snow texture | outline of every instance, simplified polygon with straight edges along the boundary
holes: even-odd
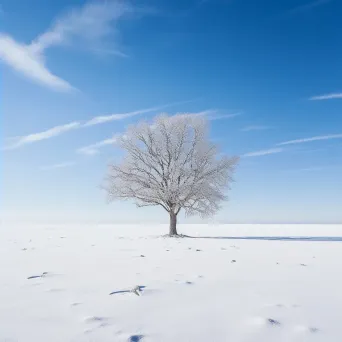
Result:
[[[342,225],[224,225],[220,226],[194,225],[179,226],[180,232],[193,238],[162,238],[167,226],[93,225],[20,225],[2,224],[0,231],[0,342],[6,342],[62,342],[119,341],[164,342],[182,341],[206,342],[211,341],[262,342],[342,342],[341,314],[342,300]]]

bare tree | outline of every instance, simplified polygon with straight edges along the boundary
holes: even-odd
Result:
[[[219,203],[227,199],[224,192],[232,181],[232,174],[238,161],[237,157],[230,158],[224,157],[219,158],[216,146],[208,140],[207,120],[201,116],[183,114],[173,116],[161,115],[156,117],[152,125],[144,122],[130,127],[120,139],[119,144],[127,152],[121,164],[115,165],[110,165],[108,174],[106,178],[105,188],[109,196],[109,200],[119,199],[128,200],[134,200],[138,207],[149,206],[161,206],[169,213],[170,219],[169,236],[177,236],[177,216],[182,208],[187,215],[198,214],[203,217],[214,214],[219,208]]]

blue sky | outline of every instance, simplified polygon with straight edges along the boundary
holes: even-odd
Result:
[[[294,222],[333,223],[342,221],[342,67],[342,24],[340,18],[342,3],[337,0],[309,0],[257,1],[253,0],[111,1],[90,1],[0,0],[0,21],[1,115],[2,141],[1,160],[2,168],[1,200],[2,216],[6,218],[54,220],[91,220],[121,222],[167,222],[168,216],[160,208],[138,209],[132,204],[116,202],[108,205],[99,187],[104,176],[108,162],[118,160],[121,154],[112,140],[114,135],[123,131],[127,125],[142,119],[151,119],[158,113],[203,112],[210,118],[211,136],[226,154],[242,156],[229,201],[214,218],[214,222]],[[202,222],[197,218],[181,218],[181,222]]]

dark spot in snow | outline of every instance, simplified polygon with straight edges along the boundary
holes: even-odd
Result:
[[[92,316],[94,317],[89,317],[85,319],[85,322],[88,323],[105,322],[108,321],[108,318],[104,317],[96,316]]]
[[[140,255],[140,257],[145,257],[145,255]]]
[[[190,281],[186,281],[185,284],[190,285],[192,285],[194,283]]]
[[[22,251],[26,251],[27,249],[28,248],[23,248]]]
[[[307,265],[302,263],[299,265],[306,267]]]
[[[279,321],[269,318],[268,317],[267,321],[270,325],[275,326],[280,326],[281,324]]]
[[[136,342],[143,341],[141,340],[145,337],[142,335],[133,335],[129,337],[128,342]]]
[[[120,290],[111,292],[109,295],[112,295],[126,293],[133,293],[139,296],[142,291],[147,287],[145,286],[136,286],[132,289],[128,290]]]
[[[114,291],[109,294],[110,295],[118,294],[123,293],[130,293],[130,290],[121,290],[117,291]]]
[[[203,251],[200,249],[196,249],[196,252]]]
[[[36,275],[28,277],[27,279],[32,279],[45,277],[48,273],[49,272],[44,272],[40,275]]]
[[[279,265],[279,262],[275,263],[278,265]]]
[[[232,263],[236,263],[236,260],[233,259],[231,262]]]
[[[319,329],[315,327],[310,327],[309,330],[311,333],[315,333],[319,332]]]
[[[73,307],[81,305],[83,303],[76,302],[74,303],[72,303],[71,306]]]
[[[189,250],[193,249],[189,247],[188,250]]]
[[[37,275],[35,276],[31,276],[26,279],[29,279],[41,278],[41,275]]]
[[[226,250],[226,248],[221,248],[221,250]]]
[[[108,322],[103,322],[99,325],[99,329],[100,328],[106,327],[110,325]]]
[[[166,251],[171,251],[167,249]]]

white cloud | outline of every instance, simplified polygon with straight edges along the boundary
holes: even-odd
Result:
[[[283,145],[298,144],[316,141],[329,140],[338,139],[342,139],[342,134],[330,134],[332,135],[318,136],[293,140],[287,141],[280,143],[276,144],[279,146]]]
[[[25,136],[8,138],[7,140],[10,142],[4,149],[7,150],[14,149],[33,142],[44,140],[48,139],[55,136],[60,135],[70,130],[78,129],[82,127],[85,127],[108,122],[116,120],[123,120],[130,117],[140,114],[145,113],[156,111],[170,106],[191,102],[192,101],[181,101],[183,102],[178,102],[166,104],[161,106],[149,108],[121,114],[114,114],[107,116],[98,116],[84,123],[78,122],[73,122],[65,125],[57,126],[42,132],[31,134]],[[94,154],[91,148],[87,154]],[[212,111],[203,111],[202,114],[208,113]]]
[[[78,45],[75,43],[80,43],[84,49],[92,49],[96,52],[103,51],[101,52],[109,51],[113,54],[120,55],[125,55],[118,50],[116,46],[111,46],[110,49],[102,47],[102,38],[111,34],[117,34],[116,28],[119,20],[133,10],[125,0],[99,0],[85,4],[82,8],[75,8],[57,19],[50,29],[36,38],[28,45],[17,42],[11,36],[0,34],[0,59],[5,63],[28,78],[55,90],[64,91],[69,91],[74,89],[68,82],[60,78],[47,69],[45,62],[45,57],[44,53],[46,49],[53,46],[66,45]]]
[[[16,138],[14,138],[15,142],[11,145],[10,145],[4,148],[6,149],[14,149],[22,146],[28,144],[48,139],[62,134],[68,131],[76,129],[80,127],[80,123],[78,122],[74,122],[67,124],[54,127],[42,132],[27,135]]]
[[[207,116],[213,114],[214,114],[218,111],[211,109],[207,110],[206,110],[198,112],[179,112],[171,116],[174,117],[178,117],[176,118],[185,117],[190,117],[203,116]],[[207,117],[208,119],[210,118],[208,117]]]
[[[267,126],[257,125],[250,125],[252,126],[247,126],[241,129],[241,131],[246,132],[252,131],[265,130],[270,129],[271,128]]]
[[[98,153],[99,153],[99,148],[104,146],[111,145],[115,144],[117,142],[118,136],[114,136],[114,137],[100,141],[96,143],[80,148],[76,151],[79,153],[87,155],[94,155]]]
[[[75,162],[64,162],[62,163],[56,164],[45,166],[40,169],[45,170],[51,170],[55,169],[64,168],[72,166],[76,164]]]
[[[217,113],[217,110],[213,109],[207,109],[209,110],[199,111],[201,112],[186,113],[187,115],[196,116],[206,116],[211,115]],[[180,115],[178,114],[177,114],[175,115]]]
[[[210,116],[209,115],[208,120],[212,121],[216,120],[229,119],[234,118],[243,114],[239,112],[238,113],[228,114],[221,115],[215,116]]]
[[[342,93],[330,93],[332,94],[327,94],[318,96],[314,96],[308,99],[311,100],[321,100],[338,99],[342,99]]]
[[[69,91],[74,88],[67,82],[53,74],[46,68],[42,59],[36,54],[31,52],[28,46],[18,43],[8,36],[0,34],[0,59],[14,69],[32,80],[45,85],[55,90],[64,91]]]
[[[83,154],[91,156],[99,153],[99,148],[109,145],[116,144],[119,135],[115,135],[114,137],[100,141],[96,143],[77,149],[77,152]],[[164,106],[149,108],[151,109],[141,110],[133,112],[121,114],[115,114],[109,117],[113,117],[115,115],[116,120],[121,120],[128,117],[137,115],[142,113],[154,111],[163,107],[170,106],[170,104]],[[215,113],[215,110],[207,110],[198,112],[190,113],[178,113],[174,115],[174,117],[185,116],[203,116]],[[91,121],[97,122],[91,125],[95,124],[111,121],[113,120],[99,120],[99,122],[95,121],[94,119],[103,118],[108,118],[106,117],[97,117],[91,120],[86,123],[85,126],[89,126]]]
[[[142,114],[148,113],[161,110],[162,109],[173,106],[187,103],[192,101],[180,101],[182,102],[177,102],[149,108],[145,109],[142,109],[130,112],[123,113],[119,113],[103,116],[97,116],[91,119],[84,124],[84,126],[91,126],[108,122],[122,120],[127,118],[136,116]]]
[[[204,111],[189,113],[185,113],[179,112],[181,113],[177,113],[173,116],[204,116],[210,121],[226,119],[230,119],[241,115],[243,113],[237,113],[221,115],[214,115],[219,111],[214,109],[209,109]]]
[[[90,45],[97,49],[101,46],[101,39],[108,35],[117,33],[115,24],[126,15],[133,10],[126,0],[109,0],[111,1],[100,0],[86,3],[82,8],[75,8],[58,18],[49,30],[36,38],[31,44],[30,48],[32,51],[40,53],[50,46],[67,45],[77,41]]]
[[[121,120],[138,115],[155,111],[165,107],[166,106],[162,106],[160,107],[155,107],[124,113],[113,114],[104,116],[98,116],[93,118],[85,123],[84,126],[90,126],[104,123],[108,122]]]
[[[284,151],[282,148],[271,148],[273,149],[261,150],[244,154],[243,157],[255,157],[268,155],[273,154],[280,153]]]

